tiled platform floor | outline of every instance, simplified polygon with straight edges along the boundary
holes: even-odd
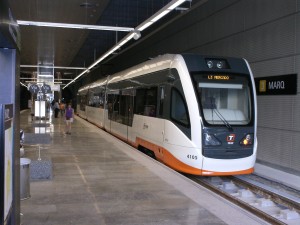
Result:
[[[264,223],[252,215],[247,214],[237,207],[195,184],[176,172],[151,159],[76,116],[72,129],[72,135],[64,135],[64,122],[62,118],[53,118],[51,125],[42,130],[48,132],[51,137],[51,144],[41,146],[41,159],[51,159],[53,164],[53,180],[31,181],[31,198],[21,201],[21,224],[26,225],[148,225],[174,225],[179,224],[194,225],[247,224],[252,225]],[[33,126],[27,110],[21,114],[21,127],[26,132],[32,133],[41,131],[39,126]],[[25,156],[35,161],[39,156],[36,146],[27,146],[25,150]]]

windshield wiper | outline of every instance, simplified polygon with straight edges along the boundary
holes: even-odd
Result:
[[[207,102],[206,104],[206,108],[208,108],[212,110],[212,120],[214,120],[213,117],[213,112],[215,112],[215,113],[224,124],[225,124],[229,131],[233,131],[233,129],[231,125],[229,123],[224,117],[217,109],[217,107],[215,103],[215,101],[213,97],[209,97]]]
[[[227,127],[229,131],[233,131],[233,129],[231,125],[229,123],[223,116],[216,108],[213,108],[213,110],[215,113],[226,126]]]

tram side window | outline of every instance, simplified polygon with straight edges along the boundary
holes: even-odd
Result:
[[[130,91],[121,91],[121,90],[116,92],[108,94],[107,99],[108,118],[113,121],[123,124],[127,125],[132,126],[133,115],[132,111],[133,105],[133,100],[134,92]]]
[[[174,88],[173,87],[171,94],[171,119],[185,126],[189,126],[188,110],[187,109],[186,105],[182,96],[179,91]]]
[[[103,91],[97,94],[97,98],[96,107],[104,108],[105,96],[105,92]]]
[[[119,106],[119,94],[108,94],[107,104],[108,110],[108,117],[110,120],[117,121],[119,118],[120,107]]]
[[[144,113],[144,105],[145,91],[147,90],[143,89],[137,89],[136,91],[135,104],[134,113],[139,115],[143,115]]]
[[[133,97],[132,93],[122,93],[122,95],[120,95],[120,108],[119,119],[117,122],[127,125],[132,126],[133,116],[132,110],[133,104]]]
[[[98,107],[102,108],[104,107],[104,103],[105,95],[104,91],[99,91],[95,93],[91,93],[90,92],[89,97],[88,105],[92,107]]]
[[[82,95],[78,97],[78,102],[80,106],[80,110],[83,111],[85,111],[86,101],[86,95]]]
[[[141,115],[156,117],[157,103],[157,87],[153,87],[149,88],[136,89],[135,108],[135,113]]]
[[[163,109],[165,94],[165,88],[164,86],[160,86],[159,89],[159,110],[158,114],[161,118],[163,115]]]
[[[124,95],[120,95],[119,98],[119,109],[117,113],[117,116],[115,121],[123,124],[128,125],[128,113],[127,100],[128,96]]]

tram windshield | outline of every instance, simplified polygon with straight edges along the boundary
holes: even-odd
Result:
[[[203,116],[204,121],[211,125],[226,125],[228,128],[232,125],[246,125],[250,123],[251,119],[251,95],[250,82],[249,78],[245,75],[209,74],[194,74],[193,76],[197,86],[197,93],[200,104],[200,109]]]

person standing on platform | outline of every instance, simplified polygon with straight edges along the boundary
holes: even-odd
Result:
[[[71,134],[71,123],[73,122],[74,116],[74,110],[71,106],[71,104],[68,104],[68,105],[65,111],[66,128],[66,134]]]
[[[58,118],[59,108],[59,106],[58,101],[55,101],[54,108],[55,118]]]

